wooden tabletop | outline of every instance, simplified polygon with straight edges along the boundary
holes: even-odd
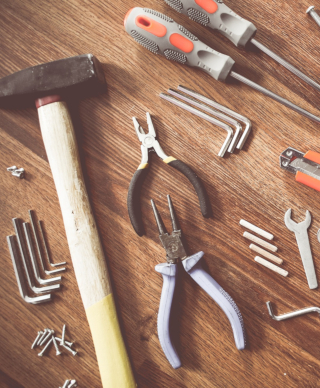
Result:
[[[317,275],[320,281],[320,245],[315,237],[320,225],[320,193],[295,182],[294,175],[279,168],[279,156],[289,145],[303,152],[310,150],[319,151],[319,125],[238,82],[220,83],[203,73],[155,55],[135,43],[123,29],[123,18],[128,9],[135,6],[153,8],[175,19],[211,47],[232,57],[236,62],[234,70],[315,114],[319,114],[320,94],[257,49],[240,50],[223,37],[177,13],[162,1],[49,0],[45,1],[2,0],[0,4],[0,78],[29,66],[84,53],[92,53],[102,62],[108,87],[105,94],[75,103],[69,102],[77,135],[88,189],[111,275],[122,332],[139,387],[204,387],[317,387],[320,379],[320,321],[316,313],[281,322],[271,320],[265,302],[272,301],[278,314],[309,306],[319,306],[319,290],[309,290],[294,234],[284,226],[284,212],[292,207],[294,221],[302,221],[308,208],[313,218],[309,234]],[[76,378],[80,387],[102,387],[92,341],[73,270],[57,195],[41,137],[36,109],[0,110],[0,175],[1,183],[0,256],[0,386],[14,388],[61,387],[66,379]],[[163,279],[154,269],[156,264],[165,262],[165,252],[160,243],[150,201],[154,199],[167,227],[171,230],[166,194],[171,195],[188,247],[189,255],[203,250],[206,270],[234,299],[243,316],[248,339],[247,350],[237,351],[230,325],[221,309],[184,271],[180,271],[172,316],[174,341],[183,364],[179,370],[173,370],[162,353],[157,334],[157,314]],[[258,27],[256,38],[317,81],[320,70],[319,28],[305,12],[310,4],[307,0],[298,1],[228,0],[226,5]],[[56,294],[52,304],[29,305],[20,297],[5,237],[14,233],[12,218],[18,217],[28,222],[28,209],[35,209],[37,219],[43,220],[53,262],[67,261],[67,271],[63,276],[63,290]],[[205,220],[200,212],[197,196],[189,181],[178,172],[166,165],[154,154],[150,154],[150,169],[141,194],[141,204],[146,236],[138,237],[132,229],[127,212],[126,201],[129,182],[141,160],[140,144],[135,133],[131,117],[135,116],[146,129],[146,112],[150,112],[162,147],[165,152],[189,164],[203,181],[212,205],[213,217]],[[180,84],[189,87],[248,117],[252,121],[253,129],[242,151],[220,158],[216,156],[226,136],[224,131],[160,99],[159,94]],[[274,234],[279,256],[290,276],[284,278],[255,263],[239,222],[243,218]],[[60,336],[63,324],[67,324],[66,338],[75,342],[77,357],[66,353],[56,357],[54,347],[42,358],[30,347],[38,331],[48,326]],[[26,169],[26,179],[19,180],[5,170],[13,165]]]

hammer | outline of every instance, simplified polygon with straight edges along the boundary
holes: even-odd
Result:
[[[106,84],[100,62],[91,54],[85,54],[55,61],[28,68],[0,79],[0,107],[26,106],[35,103],[38,110],[41,132],[59,199],[69,247],[76,277],[92,335],[101,376],[103,388],[131,388],[136,386],[131,367],[122,337],[117,317],[106,261],[89,200],[82,172],[75,134],[68,108],[64,100],[73,96],[86,95],[99,89]]]

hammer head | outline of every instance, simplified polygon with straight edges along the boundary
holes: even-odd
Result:
[[[0,107],[9,107],[9,108],[34,105],[35,100],[39,98],[54,95],[59,95],[64,99],[75,97],[82,97],[101,91],[105,84],[105,80],[101,64],[92,54],[84,54],[39,65],[25,69],[0,79]]]

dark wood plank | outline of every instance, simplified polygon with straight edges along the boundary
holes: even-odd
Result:
[[[29,66],[90,51],[102,61],[109,89],[106,94],[71,105],[89,191],[111,274],[121,326],[136,378],[140,387],[316,387],[319,379],[319,322],[316,314],[276,323],[268,316],[265,301],[275,302],[277,314],[319,303],[319,290],[309,291],[294,236],[286,228],[282,218],[289,207],[294,208],[294,219],[301,220],[308,208],[314,219],[309,232],[317,273],[320,280],[320,247],[315,236],[320,224],[319,193],[294,182],[294,176],[279,169],[278,157],[285,148],[292,146],[304,152],[310,149],[318,152],[318,125],[237,82],[219,83],[202,73],[153,55],[132,41],[123,28],[123,16],[132,6],[146,6],[167,14],[218,51],[229,54],[236,60],[236,71],[316,114],[320,103],[319,94],[258,50],[240,51],[224,38],[174,12],[163,2],[104,1],[96,0],[45,1],[3,0],[0,5],[0,77]],[[1,182],[0,297],[1,309],[0,332],[0,387],[58,387],[67,378],[76,378],[82,387],[101,387],[100,379],[91,337],[73,272],[57,196],[42,141],[35,109],[0,110],[0,176]],[[172,198],[191,254],[203,249],[206,269],[235,300],[243,315],[249,342],[248,349],[242,352],[236,350],[228,320],[216,305],[184,272],[180,271],[174,313],[174,337],[184,366],[176,371],[171,368],[163,355],[157,336],[157,313],[162,284],[161,276],[153,270],[155,265],[166,260],[159,241],[150,203],[154,198],[167,226],[169,222],[166,196],[169,192]],[[227,5],[258,27],[257,39],[317,80],[320,69],[319,29],[305,13],[309,2],[228,0]],[[28,306],[19,295],[5,237],[13,233],[12,216],[27,220],[27,209],[35,209],[39,218],[44,220],[53,261],[68,261],[68,272],[64,275],[63,290],[50,305]],[[190,164],[202,179],[210,196],[214,214],[212,219],[202,219],[195,192],[186,179],[152,155],[150,170],[142,191],[141,204],[147,235],[142,238],[136,236],[129,221],[126,206],[126,196],[130,180],[140,161],[140,146],[131,121],[134,114],[146,128],[145,111],[152,114],[159,139],[165,152]],[[222,131],[161,100],[158,94],[181,83],[208,96],[250,118],[253,124],[253,132],[243,150],[223,159],[216,156],[225,137]],[[255,264],[238,222],[242,217],[272,232],[290,277],[284,279]],[[41,358],[29,348],[38,330],[48,326],[61,333],[63,322],[68,324],[68,336],[76,341],[77,357],[66,354],[56,358],[53,348],[46,357]],[[6,168],[14,164],[27,170],[26,179],[19,181],[6,172]]]

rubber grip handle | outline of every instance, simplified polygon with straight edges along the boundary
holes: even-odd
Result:
[[[213,0],[165,0],[165,2],[177,11],[186,15],[191,19],[198,23],[218,31],[238,47],[244,47],[254,36],[257,30],[253,23],[249,22],[238,15],[222,2],[217,2]]]
[[[133,227],[135,231],[141,238],[145,233],[142,218],[140,199],[141,189],[146,176],[148,171],[147,167],[140,169],[136,170],[131,180],[128,191],[127,200],[127,206],[130,220]]]
[[[127,13],[124,23],[126,31],[140,44],[154,53],[162,55],[171,60],[193,67],[199,68],[218,80],[223,81],[227,78],[234,64],[233,59],[210,48],[182,26],[178,24],[172,19],[154,10],[137,7],[132,9]]]
[[[206,218],[211,217],[212,211],[210,203],[209,198],[202,182],[196,174],[188,165],[183,162],[179,160],[174,160],[167,163],[170,166],[174,168],[179,171],[186,176],[193,186],[198,196],[201,211],[203,216]]]
[[[215,300],[227,316],[232,328],[236,346],[239,350],[243,350],[246,345],[246,340],[244,328],[243,319],[239,309],[236,304],[227,292],[203,269],[200,261],[205,253],[201,251],[193,255],[182,261],[184,268],[188,273],[211,298]]]
[[[175,289],[176,279],[177,265],[175,264],[161,263],[156,266],[155,270],[163,275],[163,284],[158,315],[158,335],[161,346],[169,362],[174,369],[181,367],[181,362],[174,346],[172,343],[170,335],[170,317],[173,298],[174,293]]]

